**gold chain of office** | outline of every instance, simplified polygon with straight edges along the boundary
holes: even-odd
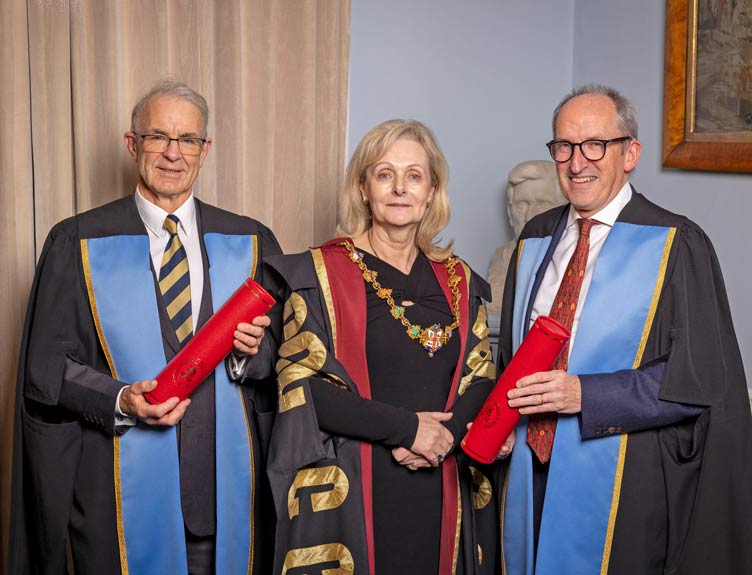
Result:
[[[414,340],[419,340],[420,345],[428,352],[429,357],[444,347],[451,337],[454,330],[460,325],[460,311],[459,307],[461,295],[458,286],[462,278],[456,274],[455,268],[458,262],[458,258],[454,256],[449,257],[444,263],[448,273],[447,283],[452,295],[452,302],[453,322],[449,325],[442,327],[437,323],[425,328],[410,322],[405,315],[405,308],[396,304],[392,296],[392,290],[384,287],[377,281],[378,273],[368,268],[363,261],[363,256],[349,240],[341,243],[346,248],[349,254],[349,259],[361,269],[363,279],[373,287],[377,296],[386,302],[390,309],[392,317],[401,322],[406,329],[407,335]]]

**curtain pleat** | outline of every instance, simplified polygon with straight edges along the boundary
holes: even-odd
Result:
[[[0,572],[3,571],[7,556],[10,486],[10,474],[13,434],[13,412],[18,351],[27,297],[35,262],[33,174],[29,69],[30,63],[26,5],[22,2],[0,2],[0,59],[0,187],[0,259],[2,266],[0,277],[0,330],[3,344],[0,348],[0,536]]]
[[[59,220],[133,192],[137,177],[136,164],[126,152],[123,135],[130,127],[130,109],[141,93],[166,74],[189,84],[206,97],[210,108],[209,134],[214,142],[195,187],[199,198],[229,210],[251,216],[272,227],[286,252],[301,251],[332,236],[336,222],[336,195],[342,181],[345,156],[350,0],[30,0],[1,0],[0,5],[0,199],[2,277],[0,281],[0,331],[4,344],[0,350],[0,566],[5,565],[8,527],[13,410],[18,349],[34,264],[49,229]]]

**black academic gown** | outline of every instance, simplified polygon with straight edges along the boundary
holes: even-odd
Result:
[[[411,387],[433,388],[433,407],[452,412],[461,419],[460,403],[474,402],[476,412],[484,397],[474,398],[476,389],[487,393],[495,377],[482,298],[490,296],[488,285],[460,261],[456,266],[461,296],[460,323],[449,346],[436,354],[455,354],[442,359],[455,365],[442,394],[435,389],[443,387],[424,373],[385,384],[368,368],[376,358],[367,338],[394,338],[394,357],[377,359],[398,365],[409,360],[412,352],[426,353],[399,328],[394,332],[376,332],[379,322],[371,323],[367,308],[367,285],[339,239],[302,254],[267,258],[266,263],[279,273],[288,287],[283,315],[284,337],[277,366],[280,397],[270,450],[269,472],[278,518],[274,573],[295,572],[317,573],[326,568],[337,572],[372,573],[379,570],[379,555],[390,553],[397,557],[412,553],[427,553],[425,548],[411,546],[431,535],[423,533],[388,550],[379,547],[379,541],[390,540],[389,523],[409,522],[429,530],[439,541],[438,573],[449,575],[493,573],[498,560],[498,500],[491,486],[496,483],[499,466],[475,463],[463,454],[459,445],[467,419],[455,429],[456,448],[435,472],[394,470],[394,475],[402,475],[402,482],[394,482],[384,467],[393,465],[387,450],[368,440],[370,429],[345,435],[320,429],[312,386],[320,384],[379,403],[385,412],[410,405],[410,412],[427,410],[424,403],[416,410],[408,401]],[[384,519],[384,508],[400,498],[389,496],[388,490],[404,490],[398,495],[404,499],[435,477],[437,481],[433,503],[435,519],[413,516],[421,506],[407,507],[398,516]],[[398,398],[385,396],[384,388],[394,384],[406,386]],[[342,412],[360,402],[338,398]],[[438,275],[443,265],[433,262],[426,273]],[[391,558],[389,564],[401,573],[398,559]],[[448,285],[445,278],[435,287]],[[444,300],[447,309],[452,298]]]
[[[708,237],[693,221],[660,208],[635,192],[616,222],[676,230],[665,267],[665,277],[639,366],[616,373],[579,374],[583,383],[583,412],[579,417],[581,438],[586,442],[628,433],[620,486],[609,549],[604,554],[604,567],[609,575],[668,573],[677,575],[752,573],[752,424],[743,367],[718,260]],[[504,292],[500,336],[500,368],[508,364],[512,354],[514,303],[523,287],[532,289],[524,322],[529,321],[530,307],[562,231],[568,206],[547,211],[530,221],[521,234],[520,246],[529,239],[553,237],[531,286],[518,286],[515,266],[510,267]],[[656,383],[661,400],[652,423],[646,410],[653,400],[636,398],[635,390]],[[701,415],[671,422],[672,405],[682,404],[702,407]],[[524,528],[505,522],[504,531]],[[612,302],[617,314],[620,303]],[[539,547],[539,557],[548,551]],[[528,448],[518,444],[515,450]]]
[[[54,226],[45,242],[32,287],[21,348],[16,403],[9,564],[9,573],[61,573],[65,571],[66,535],[70,538],[75,573],[120,573],[113,467],[114,406],[118,390],[125,384],[112,379],[92,317],[79,247],[80,239],[125,235],[146,235],[132,195],[65,220]],[[198,535],[210,535],[214,529],[214,378],[213,373],[192,396],[192,403],[178,427],[182,508],[186,528]],[[264,283],[260,256],[281,252],[272,232],[260,223],[195,200],[199,233],[256,235],[260,255],[255,280]],[[262,462],[274,407],[273,381],[242,388],[248,412],[258,414],[250,423],[256,460]],[[272,510],[265,505],[267,497],[261,496],[255,508],[256,573],[265,573],[264,552],[270,545]],[[180,348],[166,312],[160,302],[159,311],[165,358],[168,362]],[[207,321],[213,311],[206,252],[202,242],[205,281],[198,327]],[[267,484],[263,473],[258,473],[258,492],[264,493]],[[153,286],[161,303],[157,282]]]

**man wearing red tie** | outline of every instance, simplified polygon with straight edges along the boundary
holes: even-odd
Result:
[[[507,476],[502,535],[504,572],[513,575],[674,573],[678,575],[752,572],[752,466],[752,428],[744,373],[718,262],[709,239],[694,222],[658,207],[633,189],[628,180],[640,157],[636,111],[632,103],[610,87],[591,85],[574,90],[556,108],[553,118],[554,139],[546,144],[557,167],[560,189],[569,203],[532,218],[521,234],[505,286],[500,335],[500,368],[504,368],[538,315],[548,315],[570,328],[573,336],[552,370],[523,377],[509,394],[509,405],[521,411]]]

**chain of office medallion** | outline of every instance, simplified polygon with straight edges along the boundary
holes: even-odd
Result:
[[[392,289],[384,288],[377,280],[378,273],[368,268],[363,261],[362,255],[357,252],[353,244],[349,241],[341,243],[348,251],[351,259],[359,268],[365,281],[372,285],[378,297],[386,302],[389,306],[393,317],[402,323],[411,339],[420,339],[423,331],[420,325],[414,325],[405,317],[404,306],[397,306],[391,295]],[[456,273],[455,268],[458,262],[458,257],[451,256],[444,263],[448,273],[448,282],[452,295],[453,321],[451,325],[444,327],[444,333],[441,339],[445,345],[454,329],[459,326],[460,318],[459,304],[461,295],[458,286],[461,279]]]

